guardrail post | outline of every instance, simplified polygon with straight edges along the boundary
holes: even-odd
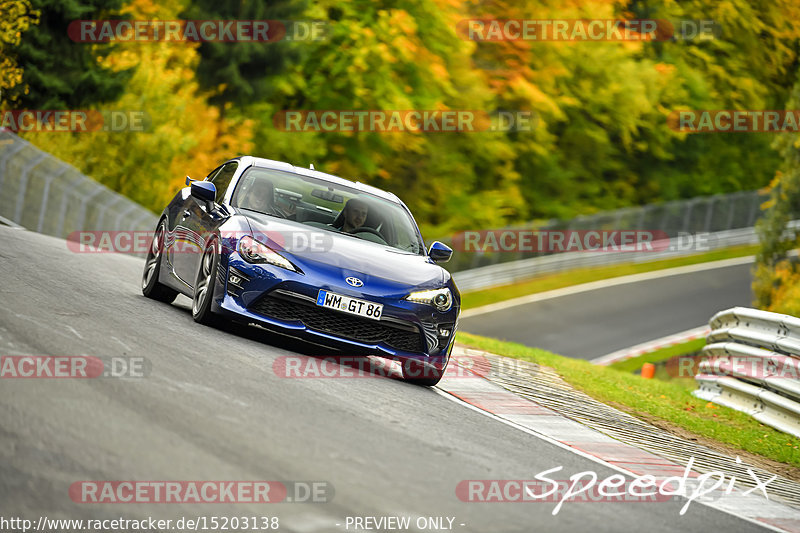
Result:
[[[44,219],[49,197],[49,191],[51,183],[62,176],[69,168],[70,166],[64,165],[59,172],[48,176],[45,181],[40,210],[37,226],[37,232],[41,233],[44,226]]]
[[[19,143],[10,150],[6,152],[0,160],[0,168],[2,168],[2,172],[0,172],[0,188],[2,186],[6,172],[8,162],[13,155],[22,150],[25,145],[21,143]]]
[[[99,213],[96,225],[96,229],[103,230],[103,224],[106,212],[113,206],[117,203],[122,199],[125,199],[120,195],[114,195],[111,202],[103,205]]]
[[[57,235],[63,238],[64,227],[67,205],[73,190],[82,182],[87,178],[80,173],[77,178],[69,183],[69,184],[65,189],[62,198],[60,209]]]
[[[128,208],[118,213],[116,219],[114,229],[117,232],[120,228],[121,221],[124,220],[124,216],[135,209],[135,208],[139,207],[138,204],[131,204]]]
[[[27,188],[28,176],[31,170],[44,161],[46,157],[46,153],[42,152],[29,163],[22,171],[20,177],[20,182],[14,218],[13,221],[19,223],[21,220],[25,197],[25,195]]]
[[[714,196],[710,199],[709,203],[704,226],[704,232],[708,233],[710,232],[711,224],[713,216],[714,207],[718,197]]]
[[[77,225],[78,230],[86,229],[83,226],[85,222],[87,208],[89,200],[96,196],[104,191],[104,188],[96,187],[95,191],[85,196],[81,202],[80,211],[79,223]]]

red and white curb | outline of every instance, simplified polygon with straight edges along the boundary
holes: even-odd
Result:
[[[442,396],[529,434],[626,475],[636,477],[651,475],[659,482],[668,477],[684,475],[686,467],[646,451],[621,442],[507,390],[477,375],[475,379],[451,378],[445,377],[434,390]],[[722,489],[712,492],[692,502],[708,506],[774,531],[793,533],[800,533],[800,511],[752,492],[748,494],[738,488],[729,493]],[[689,479],[698,479],[701,474],[690,470]],[[455,353],[464,350],[456,348],[453,355],[464,355]],[[726,489],[727,481],[721,488]]]

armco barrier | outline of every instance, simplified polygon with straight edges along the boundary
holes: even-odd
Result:
[[[769,198],[767,190],[755,190],[713,195],[620,209],[566,220],[534,221],[497,230],[571,231],[608,230],[656,230],[670,238],[691,234],[711,235],[753,227],[761,214],[761,204]],[[519,250],[511,252],[459,253],[445,266],[452,272],[459,272],[544,256],[543,252]],[[453,238],[440,238],[445,244],[454,244]]]
[[[140,205],[86,176],[70,165],[37,148],[30,143],[10,132],[0,129],[0,220],[6,219],[32,231],[64,238],[74,231],[93,230],[106,230],[110,231],[129,230],[153,231],[157,220],[157,216]]]
[[[742,307],[737,307],[717,313],[710,321],[711,331],[707,337],[707,344],[704,348],[696,379],[699,387],[693,394],[697,397],[747,413],[760,422],[800,438],[800,335],[800,318]]]
[[[629,263],[636,263],[676,257],[735,246],[757,244],[759,239],[753,227],[717,232],[704,235],[702,250],[682,247],[680,243],[681,237],[670,239],[669,244],[663,246],[661,242],[653,242],[654,249],[660,251],[620,252],[607,251],[597,252],[575,252],[559,253],[510,262],[491,265],[452,273],[460,290],[465,291],[476,290],[513,283],[539,275],[574,269]]]

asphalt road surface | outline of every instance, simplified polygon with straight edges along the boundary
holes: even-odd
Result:
[[[280,531],[345,531],[346,516],[455,516],[453,530],[478,532],[545,531],[754,531],[760,527],[695,503],[683,517],[678,515],[682,500],[659,503],[568,503],[553,517],[554,503],[464,503],[454,494],[458,481],[472,479],[531,479],[538,472],[563,465],[563,478],[589,469],[606,478],[614,471],[466,408],[430,390],[390,379],[285,379],[274,375],[272,363],[282,355],[321,353],[318,348],[287,341],[248,326],[217,330],[193,323],[186,298],[168,306],[143,298],[138,287],[143,260],[125,255],[71,253],[62,240],[0,226],[0,355],[68,355],[145,357],[150,371],[146,377],[79,379],[0,379],[0,513],[1,517],[97,519],[259,516],[280,517]],[[69,497],[69,486],[81,480],[243,480],[324,481],[334,488],[328,503],[228,504],[78,504]],[[602,313],[606,319],[625,307],[618,301]]]
[[[703,325],[718,311],[736,306],[752,306],[750,263],[625,284],[557,297],[462,319],[459,326],[462,331],[494,337],[548,350],[565,356],[590,360],[626,348]]]

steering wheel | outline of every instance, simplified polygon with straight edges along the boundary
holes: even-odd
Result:
[[[355,229],[351,232],[352,234],[363,233],[370,233],[375,235],[381,239],[384,243],[388,244],[383,235],[377,230],[373,228],[369,227],[362,226]]]

